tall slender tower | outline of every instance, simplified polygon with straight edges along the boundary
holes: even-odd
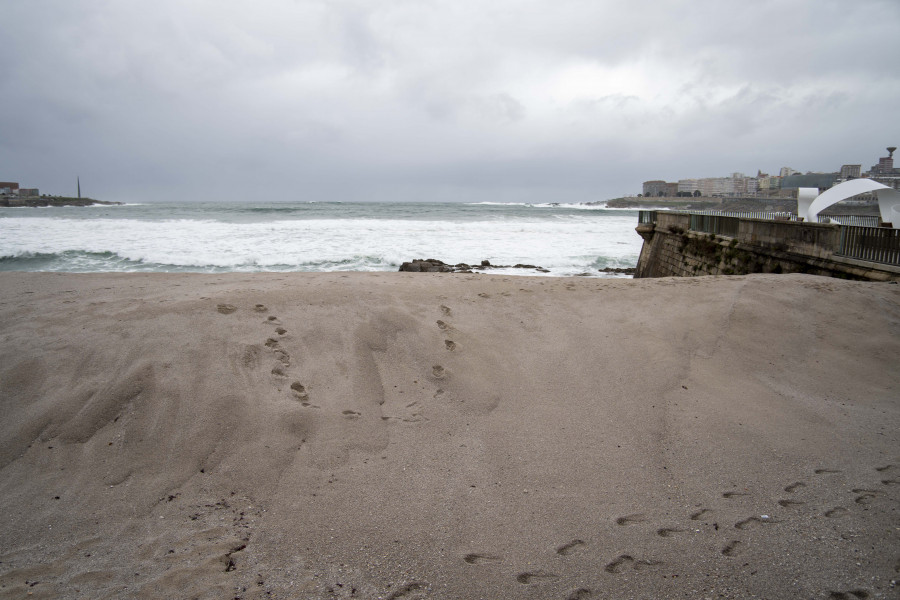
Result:
[[[81,197],[80,182],[80,176],[77,176],[77,196],[80,200]]]

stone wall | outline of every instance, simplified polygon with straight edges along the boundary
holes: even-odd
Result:
[[[857,260],[833,255],[840,240],[840,229],[836,225],[750,219],[741,219],[736,237],[731,237],[690,231],[690,215],[659,212],[656,223],[638,225],[637,232],[645,239],[634,278],[651,277],[717,275],[727,275],[757,273],[806,273],[851,279],[885,281],[900,281],[900,267]]]

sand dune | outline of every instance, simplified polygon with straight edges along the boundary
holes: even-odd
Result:
[[[893,598],[900,567],[900,286],[794,275],[644,280],[534,278],[433,274],[0,274],[0,598],[663,598]]]

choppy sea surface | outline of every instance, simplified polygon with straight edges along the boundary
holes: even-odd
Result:
[[[598,268],[636,266],[642,240],[635,232],[638,211],[606,209],[600,206],[575,204],[429,203],[156,203],[109,206],[37,208],[0,208],[0,271],[127,272],[396,271],[402,262],[420,258],[435,258],[451,264],[463,262],[476,265],[485,259],[496,265],[534,264],[549,270],[549,276],[602,275]],[[510,274],[537,275],[533,270],[513,269]]]

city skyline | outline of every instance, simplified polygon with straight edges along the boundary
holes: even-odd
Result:
[[[767,196],[775,190],[795,190],[799,187],[818,187],[821,191],[839,182],[857,178],[870,178],[895,189],[900,189],[900,169],[894,168],[893,160],[894,146],[885,147],[888,156],[879,157],[877,163],[863,171],[862,164],[844,163],[839,169],[831,171],[804,171],[785,166],[780,168],[777,175],[764,173],[760,168],[755,176],[737,172],[724,176],[680,178],[676,181],[653,179],[643,181],[640,195],[658,197],[662,196],[671,197],[693,193],[697,193],[702,196]]]

